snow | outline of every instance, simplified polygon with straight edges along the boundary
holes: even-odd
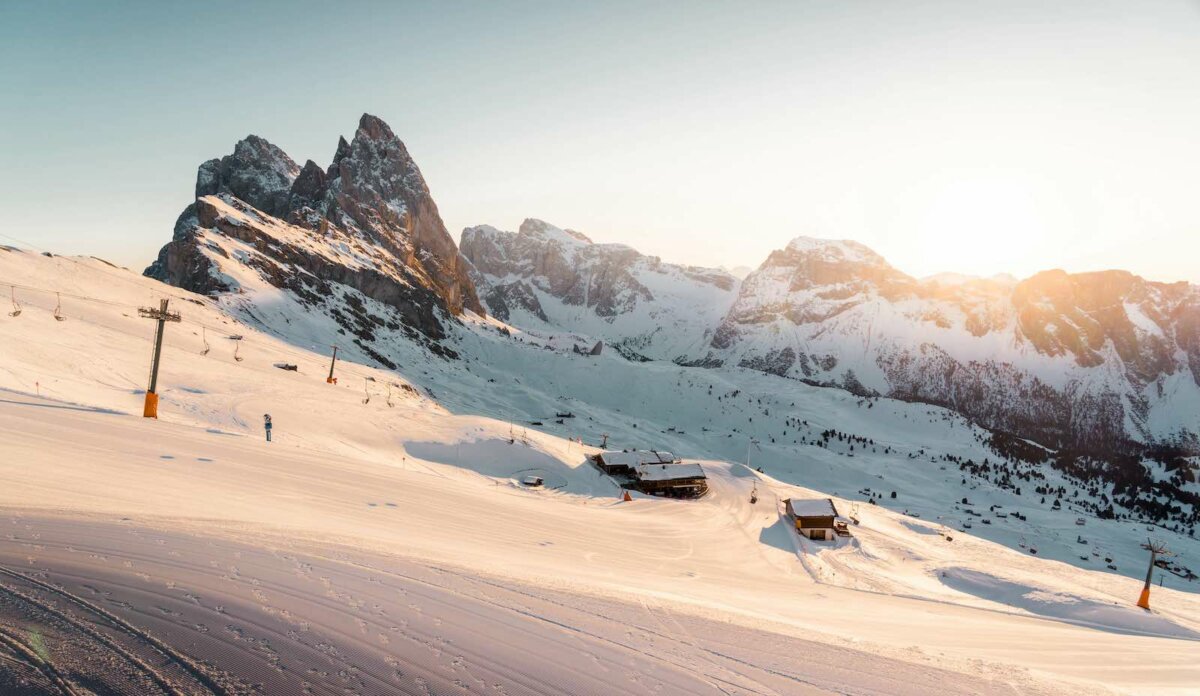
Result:
[[[613,466],[623,466],[632,468],[643,464],[656,463],[670,463],[675,461],[675,456],[668,452],[663,452],[643,450],[630,450],[628,451],[603,451],[602,456],[606,464]]]
[[[790,241],[787,247],[789,251],[804,253],[816,252],[828,257],[847,262],[858,262],[883,263],[883,259],[872,250],[858,242],[851,240],[840,240],[824,239],[805,236],[798,236]]]
[[[462,330],[463,362],[407,354],[398,373],[369,367],[353,345],[339,353],[338,385],[324,383],[333,324],[246,278],[248,292],[215,302],[90,260],[0,251],[0,283],[62,291],[66,322],[53,320],[54,295],[18,290],[23,315],[0,318],[0,546],[1,586],[26,595],[43,618],[64,601],[91,617],[100,609],[129,626],[127,652],[190,694],[188,659],[238,671],[276,693],[300,691],[305,679],[321,690],[399,691],[503,688],[506,693],[855,693],[1188,694],[1199,681],[1200,596],[1170,585],[1154,588],[1152,613],[1134,608],[1144,561],[1134,545],[1147,531],[1124,522],[1088,519],[1088,534],[1109,546],[1130,577],[1069,565],[1078,513],[1041,510],[1011,493],[981,485],[968,493],[978,508],[1028,506],[1029,522],[996,521],[989,540],[954,529],[959,473],[907,455],[929,445],[981,458],[975,428],[937,408],[879,400],[869,410],[854,396],[735,369],[702,370],[537,349],[498,336],[486,321]],[[586,461],[602,432],[619,446],[668,447],[704,468],[711,492],[689,502],[640,496],[622,503],[620,488]],[[817,545],[795,535],[780,501],[829,498],[860,520],[849,540]],[[812,423],[805,433],[836,424],[894,448],[893,455],[769,442],[783,413]],[[140,418],[153,325],[135,312],[165,295],[184,320],[166,327],[159,421]],[[865,501],[854,492],[868,485],[892,491],[922,520]],[[577,417],[560,426],[526,427],[533,416],[570,408]],[[766,474],[736,463],[751,436],[764,443],[753,455]],[[1039,558],[1011,547],[1017,533],[1039,534]],[[153,640],[168,641],[181,656],[151,660]],[[274,416],[274,443],[262,440],[261,415]],[[529,474],[544,477],[545,489],[518,485]],[[241,334],[241,362],[233,360],[232,334]],[[241,302],[261,323],[239,322]],[[298,365],[297,373],[273,368],[279,360]],[[1196,547],[1172,537],[1186,555]]]
[[[790,505],[793,513],[799,517],[813,517],[836,516],[837,512],[831,500],[827,498],[823,499],[796,499],[794,498],[790,500]]]
[[[660,464],[640,465],[635,468],[635,474],[638,479],[644,481],[664,481],[686,479],[704,478],[704,471],[699,463],[681,463],[679,464]]]

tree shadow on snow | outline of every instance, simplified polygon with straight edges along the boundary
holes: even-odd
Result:
[[[1147,612],[1132,605],[1126,606],[1051,591],[1003,579],[983,572],[960,568],[950,568],[939,574],[940,581],[948,587],[972,596],[1018,608],[1039,616],[1060,620],[1092,628],[1125,635],[1148,635],[1200,641],[1200,634],[1161,615]]]
[[[11,404],[21,406],[66,410],[105,414],[110,415],[129,415],[123,412],[111,409],[68,404],[62,403],[42,403],[12,400],[10,399],[0,399],[0,403]]]

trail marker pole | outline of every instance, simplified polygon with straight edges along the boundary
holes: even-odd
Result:
[[[334,376],[334,367],[336,362],[338,347],[336,345],[332,346],[333,350],[327,383],[332,384],[336,384],[336,379]]]
[[[179,313],[168,312],[169,299],[162,299],[158,309],[143,307],[139,308],[139,317],[156,319],[157,325],[150,377],[144,405],[144,418],[157,418],[158,395],[156,391],[158,373],[161,361],[162,344],[166,322],[181,322],[181,317]]]

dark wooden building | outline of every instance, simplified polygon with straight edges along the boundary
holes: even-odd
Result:
[[[848,526],[840,518],[832,499],[826,498],[820,499],[786,499],[785,504],[787,513],[794,522],[797,532],[808,539],[827,541],[832,540],[838,535],[849,536]]]
[[[634,468],[634,477],[638,490],[648,494],[680,498],[693,498],[703,496],[708,490],[707,479],[702,467],[697,463],[657,463],[640,465]]]

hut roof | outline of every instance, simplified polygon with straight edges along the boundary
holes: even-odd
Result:
[[[702,468],[698,463],[682,463],[678,464],[666,463],[639,465],[635,469],[636,478],[643,481],[663,481],[689,479],[706,478]]]
[[[613,466],[625,466],[633,468],[643,464],[670,463],[675,461],[674,455],[669,452],[640,450],[630,450],[628,451],[605,451],[601,455],[606,465]]]
[[[794,515],[798,517],[822,517],[837,516],[838,514],[832,500],[828,498],[820,499],[789,499],[788,503]]]

